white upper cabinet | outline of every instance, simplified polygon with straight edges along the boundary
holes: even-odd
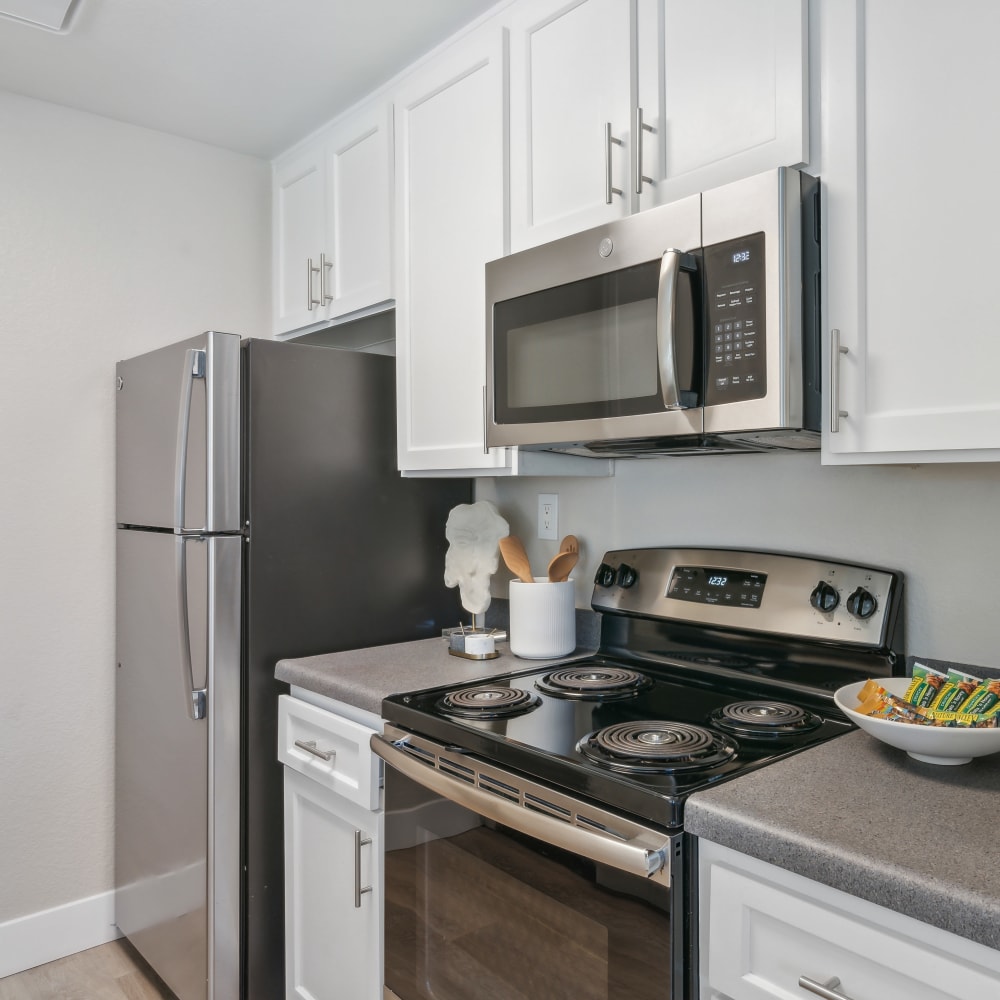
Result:
[[[485,327],[485,263],[505,253],[504,45],[502,28],[490,22],[441,52],[400,82],[393,95],[396,112],[396,217],[397,291],[396,326],[398,445],[400,470],[414,471],[507,469],[510,461],[507,449],[484,449]]]
[[[631,211],[629,172],[631,85],[631,47],[628,5],[619,0],[532,0],[512,10],[510,55],[511,239],[513,251],[621,217]]]
[[[807,1],[800,0],[636,0],[636,42],[638,54],[638,107],[642,115],[642,136],[633,122],[635,188],[642,210],[779,166],[795,166],[808,162]]]
[[[325,160],[323,145],[318,143],[274,163],[273,169],[274,325],[275,333],[282,333],[317,322],[316,304],[313,300],[314,276],[310,268],[319,265],[324,243],[325,197]]]
[[[912,4],[901,0],[848,0],[821,5],[824,117],[823,141],[825,317],[824,462],[903,462],[1000,460],[1000,343],[984,305],[996,282],[997,200],[981,173],[1000,157],[1000,135],[994,126],[999,73],[995,50],[1000,31],[1000,5],[978,2]]]
[[[392,105],[376,102],[339,119],[308,144],[279,159],[274,166],[274,213],[275,333],[280,334],[321,323],[383,303],[392,297],[391,209]]]
[[[512,9],[510,50],[511,248],[517,250],[781,165],[798,165],[808,160],[807,37],[806,0],[699,0],[695,3],[666,0],[526,0]]]

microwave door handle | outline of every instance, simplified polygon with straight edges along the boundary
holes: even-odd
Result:
[[[680,395],[676,365],[677,354],[676,345],[676,304],[678,280],[681,271],[695,271],[697,266],[694,256],[677,249],[668,249],[662,255],[659,275],[657,297],[656,332],[658,367],[663,407],[668,410],[684,408]]]

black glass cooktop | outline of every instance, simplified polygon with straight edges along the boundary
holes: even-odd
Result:
[[[554,667],[515,673],[480,682],[391,696],[383,702],[383,717],[400,727],[456,747],[487,760],[665,826],[680,826],[685,795],[847,732],[852,728],[830,701],[773,691],[755,681],[693,675],[688,666],[648,668],[597,657]]]

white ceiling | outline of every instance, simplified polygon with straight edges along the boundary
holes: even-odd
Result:
[[[59,34],[0,16],[0,89],[270,159],[396,74],[423,53],[490,7],[497,0],[77,0],[67,30]]]

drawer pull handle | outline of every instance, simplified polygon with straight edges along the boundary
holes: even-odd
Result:
[[[294,745],[297,747],[326,761],[334,759],[336,755],[336,751],[332,750],[323,750],[318,748],[315,740],[306,741],[302,740],[296,740]]]
[[[355,908],[360,908],[362,904],[362,894],[370,893],[374,890],[371,885],[361,887],[361,848],[372,843],[371,838],[364,837],[362,830],[355,830],[354,834],[355,852],[355,883],[354,904]]]
[[[833,977],[823,984],[804,976],[800,976],[798,982],[800,987],[813,993],[825,1000],[851,1000],[837,989],[842,984],[838,977]]]

